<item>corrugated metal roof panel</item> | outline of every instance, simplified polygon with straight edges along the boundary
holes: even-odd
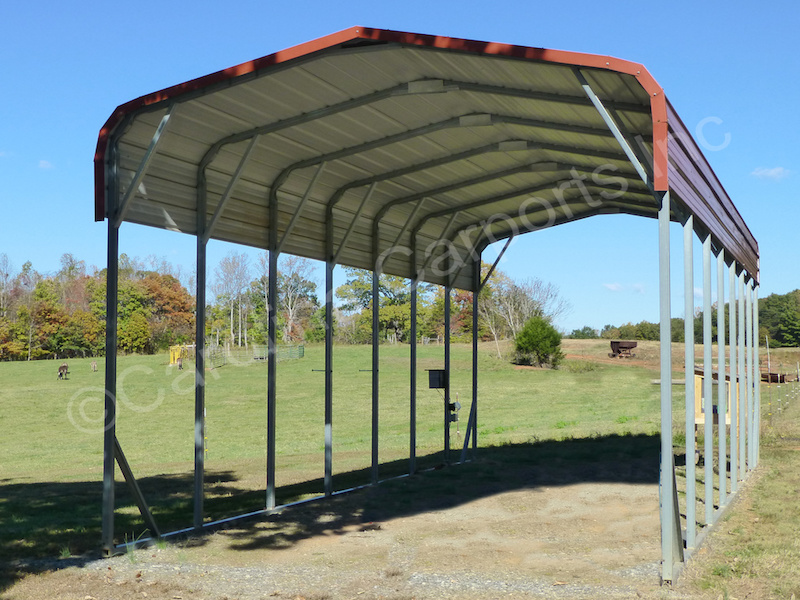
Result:
[[[96,159],[96,217],[115,214],[169,105],[170,121],[132,199],[124,220],[188,232],[196,231],[196,211],[204,193],[208,223],[254,137],[259,137],[213,231],[213,238],[270,248],[269,198],[277,199],[277,240],[282,238],[296,211],[298,221],[282,250],[322,261],[337,250],[369,187],[375,187],[339,257],[345,264],[367,268],[374,266],[373,248],[389,253],[396,240],[408,250],[415,234],[419,245],[439,244],[448,236],[461,256],[467,258],[479,232],[481,245],[497,236],[617,210],[654,217],[657,208],[603,120],[580,86],[577,69],[604,103],[653,174],[654,189],[665,190],[669,184],[680,199],[747,270],[757,278],[758,247],[696,145],[680,141],[689,134],[644,66],[607,57],[356,28],[141,98],[118,108],[101,132]],[[408,277],[425,262],[410,263],[409,252],[395,252],[384,264],[385,271]],[[632,192],[614,201],[599,196],[606,181],[613,192],[626,185]],[[469,268],[457,270],[455,285],[474,288]],[[333,213],[333,239],[327,240],[326,217]],[[444,284],[445,276],[427,271],[426,280]],[[351,48],[349,42],[368,40],[384,43]],[[667,140],[666,122],[679,139]],[[521,165],[555,163],[520,171]],[[476,233],[470,237],[458,234],[471,227]]]

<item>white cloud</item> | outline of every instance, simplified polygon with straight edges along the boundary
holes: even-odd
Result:
[[[603,287],[613,292],[630,292],[638,294],[646,294],[646,287],[643,283],[623,284],[615,282],[613,283],[602,283]]]
[[[780,180],[789,176],[791,172],[783,167],[774,167],[772,168],[758,167],[750,174],[760,179]]]
[[[40,160],[39,163],[39,168],[42,169],[51,169],[54,167],[53,166],[49,161],[45,160]]]

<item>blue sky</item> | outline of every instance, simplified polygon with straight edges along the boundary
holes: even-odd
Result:
[[[27,259],[43,274],[57,271],[61,254],[68,251],[89,265],[105,266],[106,225],[93,222],[93,154],[99,129],[116,106],[141,95],[356,25],[611,55],[644,64],[662,86],[689,129],[695,131],[709,161],[760,244],[762,296],[800,288],[797,203],[793,190],[800,176],[797,139],[800,127],[794,113],[800,93],[800,64],[795,45],[800,5],[789,1],[755,5],[743,2],[711,3],[681,1],[666,3],[573,1],[569,2],[439,0],[392,2],[174,2],[167,0],[121,3],[93,1],[71,3],[51,1],[43,3],[3,3],[0,16],[0,252],[8,255],[17,271]],[[622,216],[603,216],[531,234],[514,242],[500,267],[515,278],[536,277],[555,284],[574,308],[557,324],[567,331],[581,326],[658,319],[656,221]],[[121,231],[121,251],[140,257],[155,254],[192,271],[194,241],[188,237],[125,224]],[[682,290],[681,235],[674,229],[673,286]],[[231,247],[217,243],[210,248],[210,271]],[[683,316],[683,300],[673,292],[673,315]],[[695,268],[696,286],[702,285],[699,268]]]

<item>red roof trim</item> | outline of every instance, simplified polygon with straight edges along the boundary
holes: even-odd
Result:
[[[656,190],[668,190],[667,133],[667,114],[666,101],[662,88],[641,64],[606,56],[420,34],[360,27],[353,27],[297,46],[140,97],[118,107],[100,130],[95,156],[95,220],[102,221],[105,217],[105,159],[111,134],[125,117],[143,107],[174,99],[195,91],[320,51],[359,39],[422,46],[481,54],[502,56],[615,71],[635,77],[651,97],[654,145],[654,185]]]

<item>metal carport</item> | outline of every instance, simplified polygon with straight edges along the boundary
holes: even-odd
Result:
[[[95,219],[108,219],[107,349],[116,348],[118,234],[123,221],[192,234],[197,238],[197,351],[195,392],[195,528],[203,528],[204,346],[207,241],[217,239],[269,250],[270,262],[266,509],[275,508],[276,272],[280,252],[326,261],[327,318],[332,318],[333,268],[338,264],[373,270],[373,307],[378,305],[378,273],[409,277],[413,292],[420,281],[480,292],[480,254],[491,242],[598,214],[625,213],[658,219],[661,339],[670,340],[669,222],[678,221],[685,227],[686,314],[694,313],[691,244],[694,233],[703,240],[706,368],[711,369],[711,276],[715,272],[722,291],[727,268],[731,308],[729,372],[741,382],[740,436],[731,428],[733,488],[758,461],[757,302],[759,258],[757,244],[696,143],[655,80],[642,65],[610,57],[356,27],[133,100],[117,108],[101,130],[95,157]],[[684,555],[674,493],[670,345],[661,345],[661,498],[663,579],[671,582]],[[103,546],[113,550],[115,454],[130,484],[134,482],[115,437],[116,361],[110,350],[106,368]],[[326,328],[325,401],[325,494],[334,493],[331,481],[332,335]],[[378,482],[378,343],[373,343],[372,391],[372,480]],[[410,472],[414,472],[415,332],[412,328]],[[473,358],[473,399],[468,430],[476,446],[477,358]],[[688,551],[696,547],[696,527],[689,526],[684,535]],[[687,344],[687,379],[694,374],[694,350]],[[711,524],[729,500],[722,486],[718,511],[706,519]],[[687,406],[694,406],[693,385],[687,385]],[[705,400],[711,413],[711,371]],[[721,368],[727,367],[722,343]],[[718,443],[725,448],[724,427]],[[373,340],[378,332],[375,310]],[[687,340],[693,323],[687,318]]]

